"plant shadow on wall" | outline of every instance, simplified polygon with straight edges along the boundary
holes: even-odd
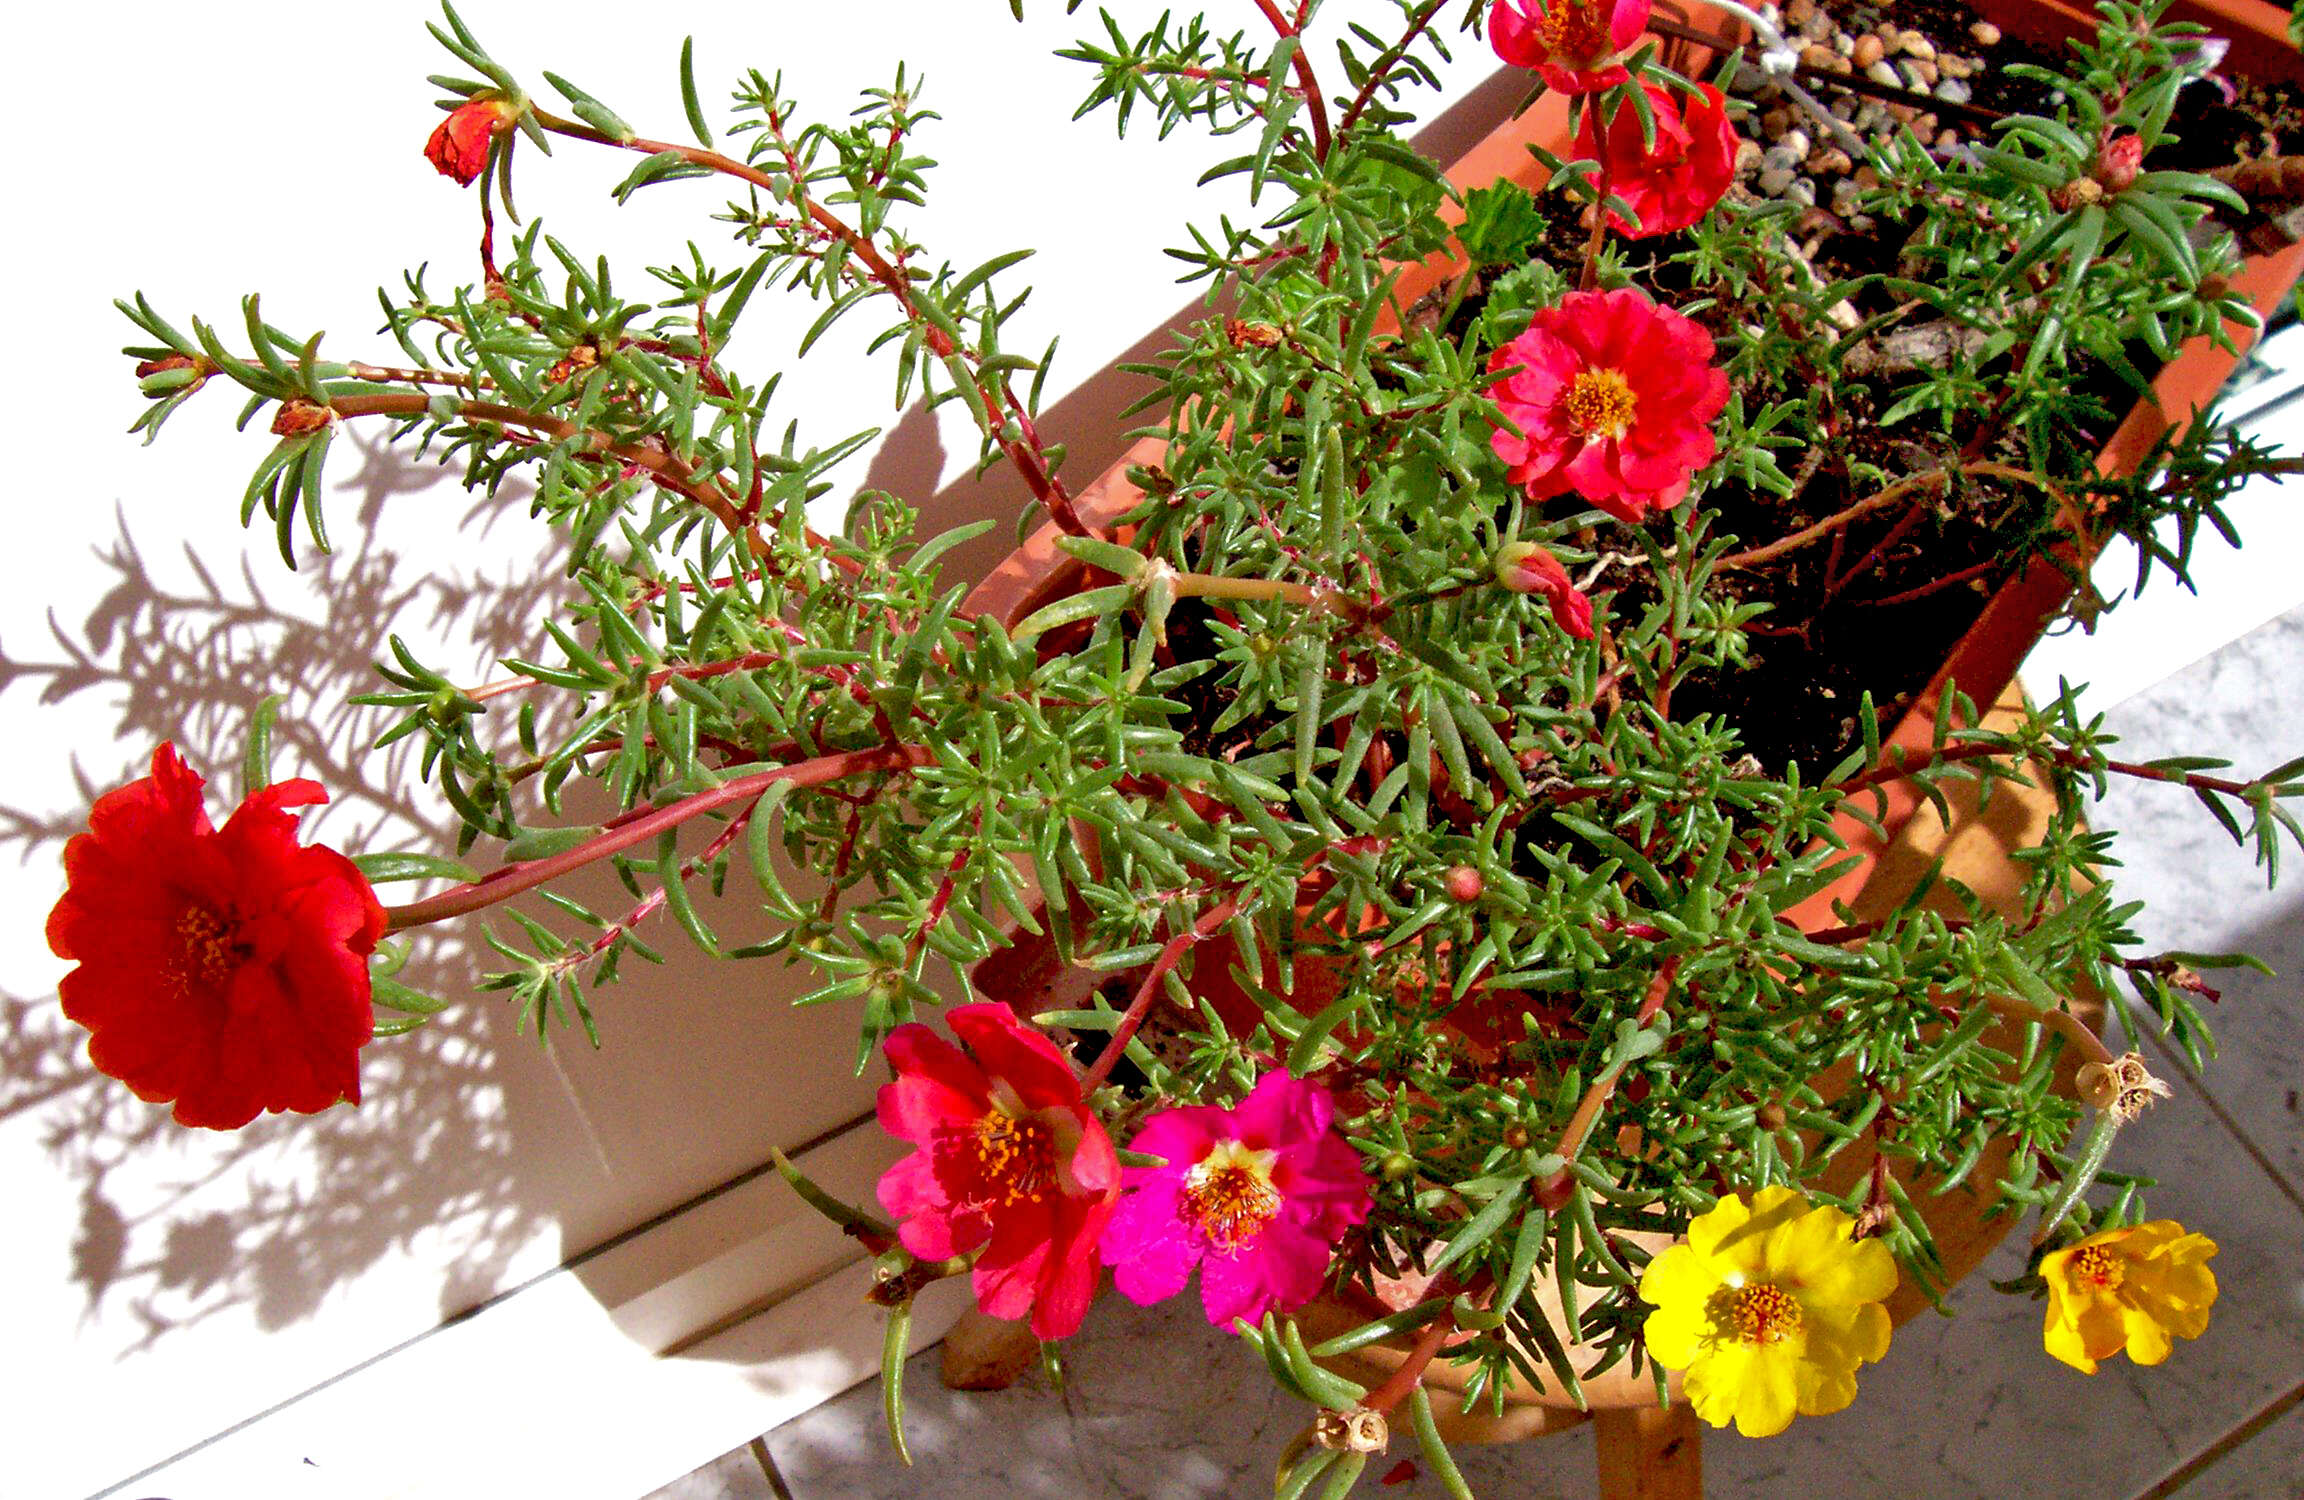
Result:
[[[309,1317],[330,1290],[433,1228],[445,1236],[426,1256],[450,1268],[439,1299],[448,1311],[494,1291],[510,1254],[548,1224],[550,1203],[520,1189],[510,1145],[543,1075],[504,1067],[498,1054],[525,1044],[504,1006],[460,1005],[417,1034],[365,1050],[365,1104],[308,1122],[268,1118],[240,1133],[191,1132],[97,1074],[87,1059],[87,1032],[63,1017],[52,995],[0,999],[0,1122],[36,1133],[46,1157],[80,1186],[71,1268],[93,1321],[114,1302],[127,1306],[144,1347],[170,1331],[243,1304],[267,1330]],[[367,850],[405,846],[432,818],[408,743],[371,751],[380,716],[344,701],[374,687],[379,623],[469,643],[475,663],[518,652],[517,624],[555,601],[565,585],[556,561],[499,548],[495,569],[413,569],[375,533],[387,507],[440,505],[439,471],[394,451],[378,437],[337,485],[345,520],[333,555],[305,559],[317,612],[282,603],[260,585],[246,550],[235,575],[186,548],[195,585],[178,590],[155,583],[127,516],[102,560],[114,578],[77,621],[53,620],[54,656],[0,654],[0,686],[36,682],[43,705],[96,693],[118,703],[115,742],[137,749],[168,739],[211,777],[210,806],[219,819],[252,707],[268,692],[290,692],[311,711],[283,718],[274,758],[284,774],[310,775],[331,789],[332,804],[310,820],[332,839]],[[52,862],[85,818],[0,805],[0,832],[28,864]],[[409,981],[463,993],[483,961],[461,942],[425,944],[410,963]],[[457,500],[466,537],[517,522],[527,497],[510,485],[493,497]],[[141,766],[74,763],[83,794],[92,797],[141,773]]]

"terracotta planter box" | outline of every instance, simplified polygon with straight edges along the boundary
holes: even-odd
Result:
[[[1885,837],[1845,813],[1835,831],[1863,865],[1789,915],[1810,931],[1836,924],[1835,900],[1862,917],[1892,910],[1941,854],[1947,872],[1986,898],[2012,898],[2021,882],[2005,854],[2036,836],[2051,811],[2038,794],[1999,788],[1988,815],[1979,815],[1966,786],[1945,789],[1956,813],[1952,825],[1915,817],[1925,800],[1906,783],[1890,783],[1880,819]],[[2042,558],[2001,587],[1882,745],[1883,760],[1927,752],[1941,698],[1953,688],[2004,717],[2020,709],[2011,685],[2018,666],[2069,600],[2072,585],[2056,566]],[[2188,423],[2212,401],[2239,358],[2201,339],[2186,345],[2154,382],[2155,401],[2137,404],[2097,458],[2105,473],[2128,471],[2168,432]],[[1013,624],[1040,607],[1089,585],[1092,570],[1055,547],[1059,531],[1047,525],[986,576],[962,607]],[[1549,92],[1522,117],[1508,121],[1452,166],[1447,176],[1461,189],[1508,178],[1533,189],[1546,174],[1528,144],[1567,154],[1567,100]],[[1562,1390],[1522,1383],[1509,1390],[1504,1417],[1458,1412],[1446,1392],[1453,1371],[1441,1361],[1426,1376],[1445,1432],[1459,1440],[1507,1440],[1557,1430],[1587,1419]],[[2232,40],[2232,67],[2304,80],[2304,60],[2285,42],[2285,13],[2257,0],[2178,0],[2175,16],[2204,19]],[[978,989],[1031,1010],[1080,1004],[1093,985],[1090,976],[1060,964],[1047,940],[1026,938],[978,966]],[[1985,1220],[1981,1198],[1961,1191],[1936,1200],[1916,1192],[1953,1282],[1974,1268],[2007,1233],[2008,1219]],[[2057,43],[2094,24],[2092,10],[2062,0],[1975,0],[1976,8],[2012,34]],[[1161,443],[1142,441],[1076,498],[1081,516],[1093,527],[1109,531],[1141,498],[1125,472],[1159,460]],[[2304,268],[2304,244],[2251,258],[2236,285],[2263,315],[2275,310]],[[1653,1384],[1620,1368],[1584,1384],[1594,1411],[1654,1408]],[[1745,39],[1743,23],[1707,4],[1659,5],[1657,13],[1720,37],[1722,50]],[[1397,297],[1403,307],[1456,272],[1461,263],[1442,254],[1402,276]],[[1305,1310],[1307,1334],[1324,1337],[1365,1321],[1370,1310],[1337,1304]],[[1824,1185],[1843,1191],[1870,1170],[1871,1154],[1852,1146],[1835,1158]],[[1372,1385],[1401,1355],[1377,1345],[1340,1367]],[[1707,72],[1719,53],[1674,41],[1664,57],[1685,74]],[[1928,1304],[1909,1283],[1888,1304],[1899,1324]],[[1974,1181],[1991,1181],[1997,1164],[1989,1158],[1974,1169]],[[1684,1474],[1657,1493],[1691,1493]],[[1672,1444],[1641,1438],[1648,1460]],[[2065,1059],[2065,1084],[2078,1060]],[[1212,944],[1202,963],[1221,959]]]

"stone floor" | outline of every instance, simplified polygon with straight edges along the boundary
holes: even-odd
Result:
[[[2139,935],[2153,949],[2256,952],[2280,978],[2227,970],[2213,1020],[2224,1055],[2203,1082],[2167,1056],[2179,1093],[2123,1135],[2123,1158],[2162,1179],[2150,1205],[2214,1236],[2223,1300],[2207,1333],[2154,1370],[2114,1361],[2090,1379],[2042,1354],[2038,1304],[1997,1294],[1975,1277],[1956,1292],[1953,1318],[1927,1317],[1900,1331],[1885,1362],[1866,1371],[1856,1407],[1759,1443],[1708,1434],[1705,1460],[1711,1496],[2004,1497],[2032,1500],[2304,1500],[2304,882],[2304,855],[2287,851],[2288,879],[2277,893],[2189,795],[2163,786],[2125,781],[2110,788],[2097,823],[2120,829],[2118,888],[2149,903],[2151,925]],[[869,1384],[790,1422],[657,1494],[652,1500],[872,1500],[930,1496],[934,1500],[1224,1500],[1269,1494],[1271,1463],[1302,1417],[1228,1338],[1205,1327],[1188,1297],[1148,1311],[1107,1296],[1069,1349],[1069,1388],[958,1396],[937,1385],[933,1354],[916,1358],[907,1383],[913,1469],[894,1465]],[[2304,609],[2296,609],[2107,711],[2124,759],[2214,750],[2251,775],[2304,750],[2304,718],[2285,709],[2304,700]],[[1467,1477],[1481,1496],[1584,1498],[1597,1492],[1588,1429],[1533,1444],[1460,1453]],[[1371,1467],[1359,1493],[1412,1499],[1441,1493],[1426,1475],[1383,1486],[1390,1462]],[[2013,1250],[1991,1272],[2011,1275]]]

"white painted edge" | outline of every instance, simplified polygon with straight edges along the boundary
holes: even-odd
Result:
[[[558,1500],[629,1500],[666,1484],[877,1372],[884,1316],[864,1300],[871,1269],[856,1247],[768,1171],[576,1262],[223,1433],[157,1469],[123,1481],[122,1494],[184,1500],[401,1500],[405,1497],[548,1495]],[[874,1180],[901,1148],[872,1125],[861,1123],[806,1153],[800,1165],[836,1197],[869,1203]],[[947,1281],[919,1298],[909,1336],[915,1351],[939,1338],[968,1301],[964,1285]]]

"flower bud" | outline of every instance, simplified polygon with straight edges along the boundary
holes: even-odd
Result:
[[[1573,585],[1563,565],[1549,552],[1530,543],[1518,542],[1501,547],[1494,557],[1494,576],[1500,585],[1515,593],[1545,595],[1556,623],[1572,637],[1591,640],[1591,602]]]
[[[324,428],[334,420],[334,411],[329,406],[311,401],[300,396],[282,403],[269,428],[273,434],[284,437],[300,437]]]
[[[2094,179],[2108,193],[2118,193],[2133,185],[2140,173],[2143,154],[2143,142],[2139,135],[2129,132],[2108,139],[2100,146],[2093,174]]]
[[[494,137],[512,125],[519,113],[516,104],[498,97],[486,96],[471,99],[453,111],[433,132],[425,145],[425,155],[437,171],[466,187],[486,169]]]
[[[170,355],[159,359],[141,361],[134,367],[141,393],[149,398],[158,399],[180,391],[197,390],[214,369],[205,359],[178,355]]]
[[[1478,900],[1484,891],[1484,879],[1480,871],[1468,865],[1459,865],[1449,870],[1444,879],[1444,887],[1450,899],[1459,903],[1468,905]]]

